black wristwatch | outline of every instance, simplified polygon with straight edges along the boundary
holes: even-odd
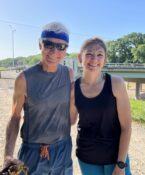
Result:
[[[116,165],[117,163],[117,166],[121,169],[125,169],[123,168],[127,167],[127,163],[121,162],[123,161],[117,161]]]

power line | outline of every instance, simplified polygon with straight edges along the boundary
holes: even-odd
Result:
[[[42,27],[38,26],[27,24],[20,23],[11,21],[3,20],[0,19],[0,22],[10,24],[22,26],[34,28],[40,28]],[[89,35],[88,34],[84,34],[78,33],[70,32],[71,34],[76,35],[87,37],[89,37]]]
[[[10,21],[2,20],[0,18],[0,22],[3,22],[4,23],[18,25],[28,27],[37,28],[41,28],[41,27],[27,24],[19,23]]]

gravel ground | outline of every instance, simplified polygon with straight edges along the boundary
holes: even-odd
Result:
[[[132,173],[134,175],[145,175],[145,126],[139,123],[137,123],[133,122],[132,129],[132,135],[131,140],[129,153],[130,157]],[[7,121],[8,121],[11,109],[11,103],[13,88],[14,80],[12,79],[0,79],[0,116],[1,120],[0,125],[0,153],[1,151],[0,158],[0,168],[2,167],[3,159],[3,155],[5,139],[5,132]],[[75,156],[75,146],[76,130],[76,126],[73,126],[72,129],[73,150],[72,156],[73,160],[74,170],[74,175],[80,175],[80,171],[78,165],[77,160]],[[15,155],[16,155],[21,142],[20,138],[18,138],[15,151]]]

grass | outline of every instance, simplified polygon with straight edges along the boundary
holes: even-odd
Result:
[[[132,119],[135,121],[137,121],[145,124],[145,101],[141,100],[130,99],[131,109]]]
[[[0,71],[2,71],[6,69],[7,68],[1,67],[0,66]]]

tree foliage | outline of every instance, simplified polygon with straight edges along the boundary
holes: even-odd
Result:
[[[134,32],[116,40],[110,41],[107,43],[108,51],[108,56],[109,62],[116,63],[114,62],[123,63],[145,63],[145,59],[137,57],[138,56],[140,56],[140,54],[138,54],[134,51],[139,47],[142,51],[139,52],[143,52],[144,48],[145,47],[140,48],[139,46],[145,44],[145,34],[140,33],[136,33]]]
[[[74,53],[68,53],[66,54],[66,58],[77,58],[78,53],[72,52]]]
[[[145,63],[145,44],[139,44],[141,45],[137,45],[139,46],[134,48],[133,47],[132,52],[134,56],[134,62],[136,63],[140,62],[138,63]]]
[[[41,58],[41,55],[39,53],[38,55],[30,56],[25,59],[25,65],[33,65],[39,62]]]
[[[111,63],[145,63],[145,34],[132,32],[134,33],[132,33],[127,35],[117,39],[117,40],[108,41],[107,43],[108,53],[108,61]],[[14,59],[15,66],[28,65],[28,66],[33,65],[39,62],[41,58],[41,55],[39,54],[37,55],[35,55],[27,57],[18,57]],[[12,67],[13,65],[13,59],[11,58],[6,58],[8,59],[0,60],[0,67]],[[66,58],[77,58],[77,53],[73,52],[75,53],[68,53],[66,54]]]
[[[37,54],[39,55],[34,55],[26,57],[16,57],[14,60],[14,65],[17,66],[22,66],[26,65],[29,66],[33,65],[37,63],[41,60],[41,54]],[[0,67],[6,67],[6,68],[14,66],[13,65],[13,59],[11,58],[6,58],[8,59],[0,60]],[[67,53],[66,56],[66,58],[77,58],[77,53]]]

